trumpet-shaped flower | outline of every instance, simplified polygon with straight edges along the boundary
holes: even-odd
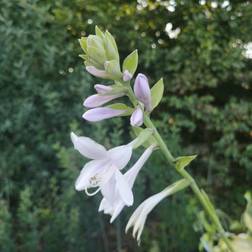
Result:
[[[135,239],[136,233],[137,235],[137,239],[138,243],[140,243],[140,239],[145,223],[146,219],[148,215],[157,204],[165,198],[172,194],[173,194],[183,189],[189,185],[189,183],[186,179],[182,179],[169,186],[162,191],[148,198],[139,205],[130,218],[127,224],[126,228],[126,232],[127,232],[129,228],[133,226],[133,236]]]
[[[123,175],[118,171],[111,177],[109,182],[102,188],[102,192],[104,196],[100,204],[99,211],[103,211],[106,215],[107,214],[111,215],[111,219],[110,222],[112,223],[120,213],[126,204],[125,199],[124,201],[125,193],[123,190],[124,187],[128,187],[132,190],[134,183],[139,172],[152,153],[155,146],[153,145],[148,147],[134,165]],[[121,185],[127,182],[127,186],[123,186]],[[132,203],[133,205],[133,198]]]
[[[75,186],[76,190],[80,191],[85,190],[86,194],[91,196],[95,194],[102,189],[115,173],[120,173],[119,169],[120,170],[124,168],[130,160],[132,153],[132,143],[113,148],[109,150],[106,150],[105,147],[97,143],[93,140],[87,137],[80,137],[71,132],[71,139],[74,145],[74,148],[80,152],[83,156],[93,160],[86,163],[86,164],[81,171],[79,176],[76,181]],[[125,182],[124,184],[120,183],[121,185],[120,190],[124,193],[123,197],[126,204],[131,204],[133,195],[129,186]],[[98,187],[98,189],[93,193],[89,193],[88,190],[90,188],[95,188]]]

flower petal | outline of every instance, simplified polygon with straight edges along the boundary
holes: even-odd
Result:
[[[142,202],[133,213],[130,218],[126,226],[125,231],[127,233],[130,227],[131,229],[132,225],[133,227],[135,223],[137,219],[138,219],[141,212],[144,206],[144,205]]]
[[[75,149],[77,150],[84,156],[91,159],[102,159],[106,157],[107,153],[106,149],[101,145],[97,143],[93,140],[87,137],[80,137],[75,134],[76,133],[71,132],[71,139],[73,143]]]
[[[109,164],[104,160],[93,160],[89,162],[82,168],[82,169],[79,176],[76,181],[75,184],[75,188],[77,191],[81,191],[86,189],[87,188],[91,187],[90,182],[90,179],[95,176],[101,172],[101,170],[106,169]],[[95,187],[95,185],[91,185],[93,186],[92,187]],[[96,185],[97,186],[98,186],[98,184]]]
[[[138,74],[135,80],[134,85],[134,92],[138,100],[142,102],[145,106],[147,110],[147,111],[151,111],[151,92],[148,81],[147,77],[143,74],[139,73],[141,74]]]
[[[97,93],[100,94],[105,94],[112,91],[114,89],[110,86],[108,86],[100,84],[96,84],[95,86],[94,84],[94,87]]]
[[[119,170],[124,168],[128,163],[129,162],[132,155],[132,146],[130,145],[124,145],[120,146],[113,148],[108,151],[108,155],[112,162],[116,165]]]
[[[120,200],[121,201],[117,203],[112,215],[111,220],[110,218],[110,223],[112,223],[118,216],[121,212],[124,206],[124,203]]]
[[[113,213],[113,209],[111,205],[109,203],[104,197],[101,201],[98,211],[101,212],[102,210],[105,214],[109,214],[112,215]]]
[[[95,122],[110,118],[115,117],[122,115],[126,112],[125,110],[111,109],[113,108],[104,107],[100,107],[102,108],[97,108],[91,109],[85,112],[82,117],[86,120],[91,122]]]
[[[105,183],[101,185],[101,192],[105,200],[111,204],[109,205],[113,205],[113,204],[115,197],[115,183],[116,185],[115,177],[112,175],[109,180]]]
[[[104,78],[104,79],[108,79],[111,77],[105,72],[107,71],[97,69],[96,67],[92,66],[86,66],[86,70],[91,74],[97,77]]]
[[[142,109],[139,107],[137,107],[137,108],[132,114],[130,118],[130,122],[132,126],[137,127],[141,126],[143,123],[144,119],[144,115]]]
[[[116,187],[120,195],[122,200],[124,201],[127,206],[131,206],[133,203],[133,194],[131,189],[126,180],[119,170],[117,170],[115,174],[116,182]]]
[[[152,153],[154,148],[154,146],[149,146],[151,147],[148,147],[137,161],[124,175],[127,181],[131,188],[132,188],[136,178],[138,174],[141,169]]]
[[[124,94],[119,93],[121,94],[109,95],[103,95],[97,94],[89,96],[84,102],[83,105],[88,108],[93,108],[98,107],[110,101],[120,97],[124,95]]]

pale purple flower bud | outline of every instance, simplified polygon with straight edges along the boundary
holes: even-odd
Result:
[[[112,91],[112,87],[110,86],[108,86],[100,84],[96,84],[94,87],[97,93],[100,94],[106,94]]]
[[[138,127],[142,125],[143,123],[144,117],[143,119],[144,115],[142,110],[139,106],[132,114],[130,120],[131,125],[135,127],[137,126]]]
[[[138,74],[135,80],[134,87],[134,92],[138,100],[141,101],[144,105],[147,111],[151,111],[151,93],[147,77],[143,74],[139,73],[141,74]]]
[[[126,81],[124,82],[131,80],[133,76],[132,75],[128,70],[125,70],[123,74],[123,81]]]
[[[107,71],[97,69],[96,67],[92,66],[86,66],[86,70],[91,74],[97,77],[108,79],[109,79],[109,75],[105,72]]]
[[[103,107],[99,107],[101,108],[97,108],[91,109],[85,112],[82,117],[86,120],[91,122],[95,122],[110,118],[115,117],[122,115],[126,112],[125,110],[111,109],[113,108]]]
[[[84,102],[83,105],[88,108],[93,108],[98,107],[110,101],[120,97],[124,95],[125,94],[120,93],[119,94],[111,95],[101,95],[97,94],[89,96]]]

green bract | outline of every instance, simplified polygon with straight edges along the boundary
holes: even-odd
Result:
[[[197,155],[193,155],[189,156],[183,156],[176,158],[176,169],[181,170],[179,169],[183,169],[188,165],[189,165],[191,161],[195,159]]]
[[[153,109],[159,104],[163,96],[164,88],[163,79],[161,78],[151,89],[152,108]]]
[[[116,104],[112,104],[108,106],[107,107],[118,110],[123,110],[126,112],[121,116],[128,116],[133,112],[133,108],[130,107],[122,103],[114,103]]]
[[[127,70],[128,70],[133,76],[137,68],[138,64],[138,52],[139,51],[135,50],[133,52],[126,57],[123,63],[123,72]]]

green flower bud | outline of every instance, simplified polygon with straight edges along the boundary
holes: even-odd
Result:
[[[119,55],[117,47],[115,40],[111,34],[107,30],[104,34],[96,25],[95,31],[96,29],[96,35],[90,35],[87,37],[83,37],[79,39],[80,46],[85,53],[79,56],[84,59],[84,64],[88,67],[93,67],[94,71],[91,72],[103,71],[104,74],[98,76],[105,76],[108,78],[115,80],[120,80],[122,77],[122,73],[120,68]]]

